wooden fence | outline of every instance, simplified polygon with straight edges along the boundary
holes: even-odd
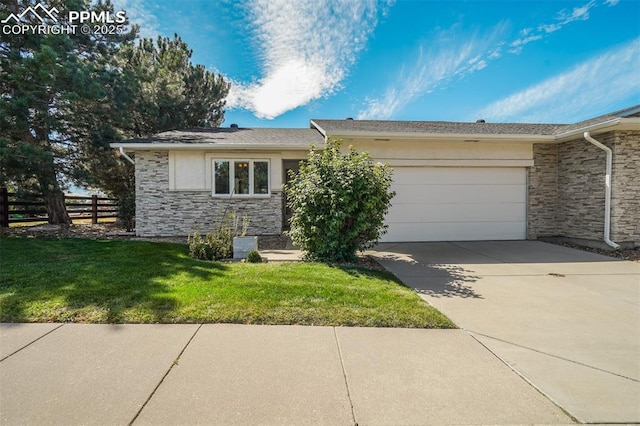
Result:
[[[29,199],[18,200],[15,193],[8,192],[6,188],[0,188],[0,227],[9,227],[9,223],[34,222],[45,222],[49,220],[45,208],[45,203],[41,197],[33,197]],[[117,218],[118,206],[116,198],[100,197],[96,195],[88,196],[81,196],[65,195],[65,203],[68,213],[72,219],[85,218],[91,218],[93,224],[97,224],[99,218]]]

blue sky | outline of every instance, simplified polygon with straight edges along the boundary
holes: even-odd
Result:
[[[521,1],[313,0],[250,0],[244,1],[184,0],[116,0],[116,8],[125,8],[131,21],[140,24],[142,37],[179,34],[194,51],[192,60],[232,80],[224,126],[234,122],[243,127],[308,127],[310,118],[474,121],[480,117],[492,122],[530,122],[571,123],[640,103],[640,0]]]

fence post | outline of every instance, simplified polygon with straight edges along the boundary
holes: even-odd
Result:
[[[2,187],[4,188],[0,188],[0,227],[9,228],[9,213],[8,196],[8,192],[7,188]]]
[[[98,196],[94,194],[91,198],[92,204],[92,224],[94,224],[94,225],[98,223]]]

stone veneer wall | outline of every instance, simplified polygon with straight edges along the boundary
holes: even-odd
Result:
[[[604,200],[605,152],[588,142],[583,138],[558,144],[558,202],[557,219],[560,235],[568,237],[595,240],[602,240],[604,233]],[[601,136],[597,139],[607,145],[606,140]]]
[[[582,138],[556,145],[535,144],[533,147],[534,165],[529,171],[528,194],[528,238],[533,239],[546,236],[558,236],[594,240],[602,240],[604,235],[604,186],[606,153],[598,148]],[[619,131],[596,135],[596,139],[612,149],[613,153],[612,182],[611,239],[616,242],[640,242],[640,132]]]
[[[534,166],[529,168],[528,173],[527,239],[534,239],[547,236],[555,236],[559,234],[557,223],[558,196],[557,183],[558,146],[553,144],[533,144],[533,151]]]
[[[235,198],[230,201],[224,198],[213,198],[210,191],[169,191],[169,170],[168,151],[137,151],[135,160],[136,196],[136,235],[141,236],[185,236],[197,230],[207,232],[215,228],[228,205],[230,211],[234,211],[240,216],[246,215],[250,220],[247,235],[267,235],[280,234],[282,229],[282,193],[274,193],[268,198]]]
[[[613,144],[613,170],[611,223],[612,221],[611,237],[614,242],[640,242],[640,131],[621,131],[612,133],[609,139]],[[605,139],[599,136],[597,139],[605,143]]]

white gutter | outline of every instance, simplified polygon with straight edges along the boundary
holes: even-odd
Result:
[[[113,143],[109,145],[113,148],[125,148],[130,151],[143,150],[207,150],[211,151],[216,150],[235,150],[262,151],[292,151],[297,150],[308,151],[310,147],[315,142],[311,142],[307,145],[286,145],[264,144],[257,143],[251,144],[231,144],[209,143],[137,143]],[[324,141],[318,141],[318,145],[324,143]]]
[[[561,142],[571,139],[577,135],[582,134],[585,132],[589,132],[619,125],[621,121],[621,118],[617,117],[612,119],[578,128],[565,132],[554,135],[556,141]]]
[[[583,134],[586,140],[606,152],[606,166],[605,189],[605,211],[604,234],[604,242],[616,250],[621,247],[610,239],[610,229],[611,225],[610,216],[611,194],[612,157],[612,150],[600,142],[591,137],[588,131]]]
[[[135,165],[135,161],[125,153],[124,148],[125,147],[120,146],[119,151],[121,156],[122,156],[129,162]]]
[[[312,120],[310,120],[310,125],[314,128],[319,132],[320,132],[325,139],[326,142],[327,137],[328,137],[325,130],[323,129],[316,123]]]

